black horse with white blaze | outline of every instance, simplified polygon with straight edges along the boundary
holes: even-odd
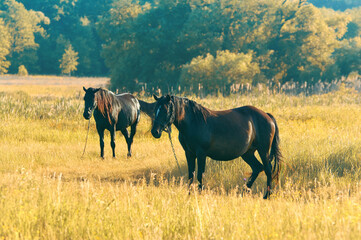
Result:
[[[199,184],[199,188],[202,189],[202,175],[205,171],[206,159],[207,156],[215,160],[224,161],[232,160],[241,156],[244,160],[252,169],[252,174],[246,185],[249,189],[261,171],[265,171],[267,178],[267,187],[264,198],[268,198],[270,194],[272,180],[278,179],[280,168],[280,161],[281,155],[279,147],[279,131],[275,118],[270,114],[251,106],[247,106],[221,111],[214,111],[206,108],[189,99],[168,95],[157,98],[154,94],[154,97],[157,102],[155,108],[155,117],[151,133],[155,138],[159,138],[164,130],[174,124],[179,132],[179,140],[185,152],[188,166],[188,176],[191,184],[193,181],[193,177],[195,169],[195,159],[197,159],[198,168],[197,177]],[[255,157],[255,150],[260,154],[261,162]],[[271,161],[275,162],[272,168]]]
[[[100,143],[101,157],[104,158],[104,133],[105,129],[109,130],[111,138],[111,145],[114,158],[115,156],[115,132],[120,130],[124,136],[126,140],[128,148],[128,152],[127,156],[131,156],[131,147],[136,130],[136,128],[140,118],[140,105],[137,99],[132,95],[128,93],[119,94],[115,94],[111,91],[100,88],[87,88],[83,87],[85,94],[84,98],[85,106],[83,115],[86,120],[90,119],[93,113],[96,123],[96,127],[99,135]],[[131,129],[129,134],[127,129],[129,125]]]

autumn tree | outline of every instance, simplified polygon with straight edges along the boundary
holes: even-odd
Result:
[[[69,45],[69,46],[65,51],[60,61],[60,67],[62,74],[67,74],[70,76],[72,72],[77,70],[78,62],[78,53],[74,51],[72,45]]]
[[[208,54],[205,57],[199,56],[193,59],[189,64],[185,64],[182,68],[182,73],[180,79],[182,86],[189,87],[196,89],[198,88],[198,83],[202,85],[206,93],[216,93],[220,91],[227,95],[230,93],[230,87],[235,84],[252,84],[254,77],[261,72],[260,71],[258,63],[253,61],[252,52],[246,54],[240,53],[234,53],[227,51],[217,51],[216,56]]]
[[[22,3],[20,3],[14,0],[4,0],[0,5],[1,16],[2,16],[10,34],[10,41],[11,45],[8,60],[11,62],[10,71],[17,72],[19,66],[23,65],[32,70],[38,68],[36,50],[39,46],[36,42],[35,38],[45,34],[44,30],[41,26],[41,23],[48,23],[48,20],[42,12],[27,10]]]
[[[58,61],[62,56],[66,47],[71,43],[79,54],[77,70],[77,75],[96,76],[105,76],[108,72],[100,53],[102,49],[101,45],[102,43],[95,29],[96,24],[98,20],[109,8],[110,4],[114,0],[104,0],[100,1],[94,0],[27,0],[16,0],[23,3],[26,9],[38,12],[42,12],[48,19],[48,24],[41,25],[46,32],[45,37],[37,37],[36,42],[39,46],[35,52],[38,59],[36,73],[47,74],[60,74]]]
[[[2,74],[6,73],[9,66],[10,66],[10,62],[7,60],[7,56],[10,52],[10,35],[8,31],[8,29],[5,25],[3,20],[0,17],[0,74]]]

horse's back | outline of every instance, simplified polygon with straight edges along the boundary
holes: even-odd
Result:
[[[207,123],[210,135],[210,144],[208,149],[208,153],[211,158],[219,160],[229,160],[239,156],[246,152],[251,146],[260,142],[266,137],[273,136],[272,132],[274,127],[272,127],[273,123],[272,119],[264,111],[252,106],[244,106],[238,108],[220,111],[212,111],[212,114],[207,119]]]
[[[129,93],[123,93],[121,94],[117,94],[116,96],[123,108],[124,107],[131,107],[136,109],[140,109],[140,105],[136,97]]]
[[[242,115],[247,116],[247,115],[252,117],[253,118],[258,118],[263,119],[266,121],[272,121],[272,120],[268,114],[262,110],[254,106],[249,105],[245,105],[247,106],[244,106],[233,109],[232,110],[237,112]]]
[[[233,125],[233,124],[237,125],[251,121],[254,122],[258,122],[260,121],[264,123],[268,122],[272,122],[272,120],[267,113],[253,106],[243,106],[236,108],[227,110],[215,111],[211,111],[212,114],[208,118],[213,120],[216,122],[220,123],[222,122]]]

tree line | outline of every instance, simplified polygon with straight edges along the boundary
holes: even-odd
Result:
[[[281,86],[286,84],[313,85],[320,82],[327,83],[343,77],[361,74],[361,9],[359,1],[345,0],[320,1],[316,0],[161,0],[106,0],[102,1],[88,0],[4,0],[0,5],[0,73],[17,73],[22,65],[31,74],[64,74],[66,66],[77,75],[86,75],[90,76],[107,75],[111,76],[111,88],[132,91],[161,89],[164,93],[175,90],[192,91],[202,88],[206,93],[228,92],[232,89],[247,85],[266,84],[274,86]]]

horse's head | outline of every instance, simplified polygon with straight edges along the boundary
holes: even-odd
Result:
[[[166,128],[171,126],[175,119],[174,104],[172,100],[171,102],[171,98],[170,95],[163,96],[158,98],[156,95],[153,95],[154,99],[158,102],[157,103],[155,107],[155,118],[153,122],[152,130],[151,131],[152,135],[156,138],[160,138],[162,133]]]
[[[88,120],[89,119],[91,118],[93,110],[94,110],[97,105],[96,96],[95,98],[95,93],[99,91],[101,89],[99,88],[91,88],[91,87],[87,89],[84,86],[83,89],[85,92],[84,100],[85,104],[84,112],[83,114],[84,118]]]

